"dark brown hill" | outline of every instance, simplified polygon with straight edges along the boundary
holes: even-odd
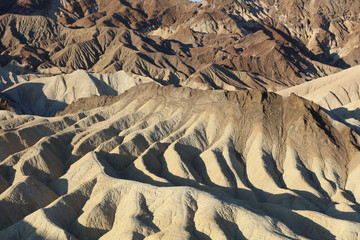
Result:
[[[14,60],[34,71],[51,73],[70,72],[78,68],[96,72],[114,72],[122,69],[132,74],[152,78],[160,82],[167,81],[178,84],[184,81],[196,80],[215,87],[221,87],[220,82],[230,82],[238,88],[254,87],[272,89],[278,89],[301,83],[306,80],[336,72],[341,69],[356,65],[358,61],[360,43],[357,37],[360,7],[357,1],[320,1],[316,0],[310,1],[254,1],[204,1],[197,3],[188,1],[160,0],[143,1],[137,0],[113,0],[99,1],[91,0],[63,1],[18,1],[0,3],[3,14],[0,17],[0,39],[1,63],[6,64]],[[219,78],[215,86],[200,72],[214,64],[222,67],[209,75],[218,75],[219,69],[223,78]],[[245,75],[250,77],[240,78]]]

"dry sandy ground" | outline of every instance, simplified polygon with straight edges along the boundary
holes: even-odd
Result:
[[[360,189],[358,182],[360,175],[358,135],[345,125],[334,122],[318,105],[293,95],[285,99],[274,93],[268,93],[255,90],[234,92],[193,90],[186,88],[164,87],[153,84],[141,84],[121,94],[115,102],[110,105],[76,113],[84,105],[84,100],[65,115],[51,118],[16,114],[6,111],[0,113],[0,239],[225,239],[358,239],[360,232]]]

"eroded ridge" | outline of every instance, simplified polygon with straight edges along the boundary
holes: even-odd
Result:
[[[86,100],[71,105],[67,115],[50,118],[16,114],[5,111],[0,111],[0,238],[9,239],[33,238],[50,239],[281,239],[356,239],[360,230],[359,200],[360,192],[357,182],[360,173],[358,137],[351,129],[342,125],[333,125],[332,121],[318,105],[293,95],[285,99],[276,94],[254,90],[232,92],[169,87],[163,87],[153,84],[142,84],[125,92],[109,105],[75,113]]]

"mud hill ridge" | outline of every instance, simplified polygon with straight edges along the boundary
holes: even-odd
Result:
[[[141,84],[120,95],[109,105],[83,111],[81,107],[85,99],[78,103],[81,111],[52,118],[24,115],[14,117],[13,113],[1,110],[0,135],[1,146],[0,181],[0,238],[9,238],[74,239],[112,239],[117,236],[140,239],[194,239],[336,239],[357,239],[360,227],[358,176],[360,172],[358,162],[359,152],[358,135],[348,127],[337,124],[316,104],[293,95],[285,99],[276,94],[257,90],[246,90],[231,92],[216,90],[195,90],[187,88],[164,87],[154,84]],[[76,112],[76,103],[69,106]],[[16,145],[12,139],[18,139]]]

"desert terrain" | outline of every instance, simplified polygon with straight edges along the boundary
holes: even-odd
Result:
[[[0,3],[0,239],[253,239],[332,239],[355,240],[360,236],[360,82],[359,22],[360,2],[340,0],[217,0],[204,0],[199,2],[167,0],[9,0]]]

